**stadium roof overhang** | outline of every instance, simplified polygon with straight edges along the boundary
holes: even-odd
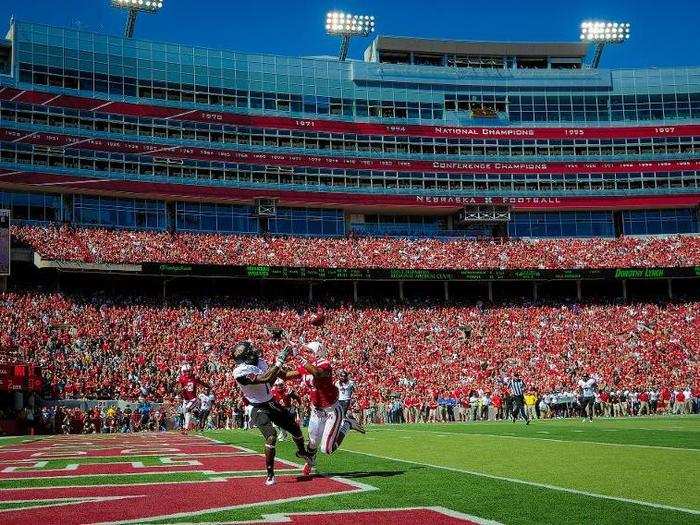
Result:
[[[537,196],[482,196],[424,195],[416,193],[378,193],[289,190],[278,188],[229,187],[192,184],[154,182],[139,180],[123,180],[34,171],[11,171],[0,168],[0,190],[36,191],[69,194],[85,194],[213,203],[231,203],[252,204],[258,199],[275,199],[281,206],[343,209],[350,213],[367,213],[388,212],[423,215],[447,215],[456,213],[465,207],[479,205],[506,205],[514,211],[551,211],[695,207],[700,205],[700,193],[667,195],[550,196],[545,194]]]
[[[589,48],[587,43],[573,42],[489,42],[428,39],[408,37],[379,36],[367,47],[376,51],[398,51],[423,53],[467,55],[476,56],[540,56],[581,58],[585,57]]]

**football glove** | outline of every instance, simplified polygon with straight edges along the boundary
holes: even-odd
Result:
[[[284,364],[288,356],[291,351],[291,347],[287,346],[278,354],[275,365],[279,368],[280,367]]]

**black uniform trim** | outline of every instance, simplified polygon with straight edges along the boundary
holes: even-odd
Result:
[[[276,432],[272,425],[273,423],[284,430],[288,432],[294,437],[301,437],[301,431],[296,421],[290,412],[273,400],[267,402],[258,404],[253,404],[253,407],[251,416],[255,424],[260,430],[264,437],[268,438],[276,436]]]

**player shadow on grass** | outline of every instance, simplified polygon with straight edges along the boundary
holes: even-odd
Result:
[[[404,474],[407,472],[399,469],[394,471],[367,471],[345,472],[325,472],[322,474],[315,474],[305,477],[300,475],[299,479],[305,481],[323,477],[327,478],[332,477],[336,477],[352,479],[358,479],[372,477],[392,477]]]

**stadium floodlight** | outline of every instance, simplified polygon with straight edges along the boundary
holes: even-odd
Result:
[[[595,54],[591,66],[593,68],[597,68],[600,61],[605,44],[619,44],[625,42],[630,36],[630,24],[626,23],[603,21],[586,21],[581,24],[581,32],[580,37],[581,41],[596,44]]]
[[[348,52],[350,39],[354,36],[367,36],[373,32],[375,27],[375,17],[366,15],[354,15],[338,11],[327,12],[326,21],[326,31],[329,35],[341,37],[341,46],[339,56],[340,62],[345,60]]]
[[[127,38],[132,38],[134,32],[136,20],[139,12],[143,12],[151,14],[155,14],[163,8],[163,0],[111,0],[111,5],[114,7],[128,10],[128,16],[125,28],[124,35]]]

